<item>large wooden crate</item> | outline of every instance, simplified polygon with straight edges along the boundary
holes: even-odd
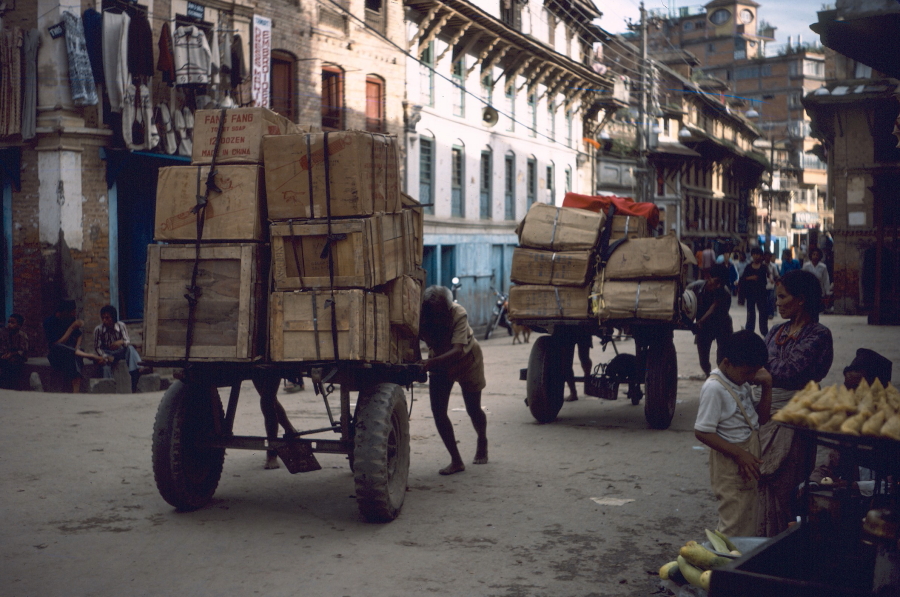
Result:
[[[414,267],[412,241],[407,231],[408,219],[403,213],[377,215],[358,219],[332,220],[331,234],[347,235],[341,240],[334,241],[331,246],[334,265],[334,288],[370,288],[386,283],[411,271]],[[329,257],[324,252],[329,228],[327,222],[320,220],[308,220],[291,223],[273,223],[270,228],[273,258],[273,276],[276,290],[288,290],[333,287],[329,270]]]
[[[408,219],[408,233],[411,235],[413,243],[413,255],[415,266],[422,266],[424,243],[424,209],[420,202],[408,195],[404,193],[401,196],[403,209],[403,213]]]
[[[265,286],[268,262],[265,246],[255,243],[240,244],[201,244],[197,284],[202,290],[195,311],[190,361],[251,361],[263,357],[265,349]],[[195,247],[191,245],[154,245],[148,245],[147,278],[145,301],[145,326],[143,356],[148,361],[184,360],[188,322],[188,302],[185,295],[190,284],[195,258]]]
[[[509,315],[511,319],[590,319],[588,299],[590,291],[590,286],[577,287],[567,286],[535,285],[515,285],[510,289],[509,300]]]
[[[257,165],[243,164],[216,166],[215,184],[222,192],[210,191],[204,217],[203,241],[229,241],[240,242],[265,240],[266,229],[264,177],[262,167]],[[197,205],[197,194],[205,192],[209,166],[173,166],[159,169],[156,200],[156,219],[153,238],[158,241],[195,241],[197,234],[196,225],[197,215],[191,211]]]
[[[372,362],[390,362],[392,352],[388,302],[387,295],[357,289],[347,290],[323,291],[273,292],[270,297],[270,358],[277,362],[338,360]],[[337,339],[337,356],[334,349],[334,335]],[[336,335],[332,332],[333,322]]]
[[[529,284],[563,286],[585,286],[592,277],[593,252],[588,250],[580,251],[557,252],[516,247],[513,252],[512,264],[510,278],[515,284]]]
[[[601,321],[616,319],[629,319],[634,318],[663,321],[675,321],[679,312],[678,301],[681,287],[679,280],[644,280],[624,281],[604,280],[600,277],[595,283],[591,297],[591,309]]]
[[[423,288],[423,281],[412,276],[404,275],[388,283],[385,287],[385,291],[389,299],[389,319],[392,326],[397,328],[402,335],[409,337],[417,337],[419,332],[419,325]]]

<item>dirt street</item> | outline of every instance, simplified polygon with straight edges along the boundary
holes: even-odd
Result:
[[[525,367],[531,345],[514,345],[503,332],[483,344],[488,382],[483,402],[488,415],[490,463],[447,478],[436,474],[449,460],[431,421],[426,388],[416,387],[411,419],[412,460],[407,499],[398,520],[384,525],[366,524],[358,515],[350,469],[344,456],[319,455],[322,471],[296,475],[264,470],[261,452],[229,451],[214,502],[197,512],[177,513],[158,496],[151,471],[151,431],[161,393],[134,395],[67,395],[7,392],[0,395],[0,462],[2,525],[0,529],[0,593],[11,596],[60,595],[234,595],[411,596],[433,595],[524,596],[641,596],[661,594],[655,574],[686,540],[703,538],[703,529],[716,524],[715,502],[708,486],[707,451],[694,438],[692,428],[700,382],[689,377],[700,373],[690,333],[676,333],[680,375],[678,409],[670,430],[647,430],[642,406],[634,407],[623,395],[613,403],[587,398],[565,405],[556,423],[538,426],[523,403],[525,383],[518,381],[519,368]],[[826,383],[837,383],[858,346],[868,346],[900,364],[898,328],[869,327],[861,317],[823,316],[835,335],[836,359]],[[321,427],[327,415],[319,397],[308,391],[281,397],[291,419],[306,428]],[[235,433],[263,435],[263,424],[253,386],[245,383]],[[474,433],[456,392],[450,406],[465,460],[474,456]],[[736,328],[743,323],[743,309],[733,308]],[[593,360],[611,358],[594,346]]]

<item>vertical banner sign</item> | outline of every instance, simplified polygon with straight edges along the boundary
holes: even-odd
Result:
[[[254,14],[253,21],[253,44],[252,57],[253,61],[252,76],[252,98],[256,107],[269,107],[270,95],[271,32],[271,19]]]

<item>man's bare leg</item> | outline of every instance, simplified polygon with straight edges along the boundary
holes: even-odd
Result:
[[[472,464],[484,464],[488,462],[488,444],[486,434],[486,416],[481,407],[481,390],[472,392],[468,391],[463,391],[463,396],[467,412],[475,429],[477,436],[477,441],[476,454]]]
[[[449,475],[464,471],[465,467],[457,446],[452,424],[447,413],[452,382],[448,384],[445,380],[439,380],[432,374],[430,381],[429,389],[431,408],[436,427],[443,442],[451,457],[451,463],[438,472],[442,475]]]
[[[269,379],[265,378],[256,379],[252,380],[260,398],[260,407],[263,414],[267,440],[277,440],[279,423],[288,434],[297,432],[290,423],[282,406],[277,399],[277,392],[280,382],[280,378]],[[269,470],[280,468],[276,450],[267,450],[264,468]]]
[[[76,393],[74,394],[80,393],[81,380],[80,376],[72,379],[72,393]]]

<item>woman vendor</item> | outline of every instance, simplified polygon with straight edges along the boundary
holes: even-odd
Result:
[[[766,368],[773,378],[772,413],[782,408],[798,390],[802,389],[810,381],[820,382],[827,374],[833,362],[833,342],[830,330],[815,320],[821,309],[822,296],[821,287],[816,277],[808,272],[796,270],[787,273],[776,286],[776,307],[783,318],[789,320],[770,330],[765,338],[769,359]],[[757,532],[759,536],[772,537],[785,530],[796,514],[792,511],[792,500],[798,485],[806,479],[811,471],[804,464],[804,451],[800,436],[795,436],[792,430],[770,421],[759,429],[763,463],[760,468],[758,521]]]

